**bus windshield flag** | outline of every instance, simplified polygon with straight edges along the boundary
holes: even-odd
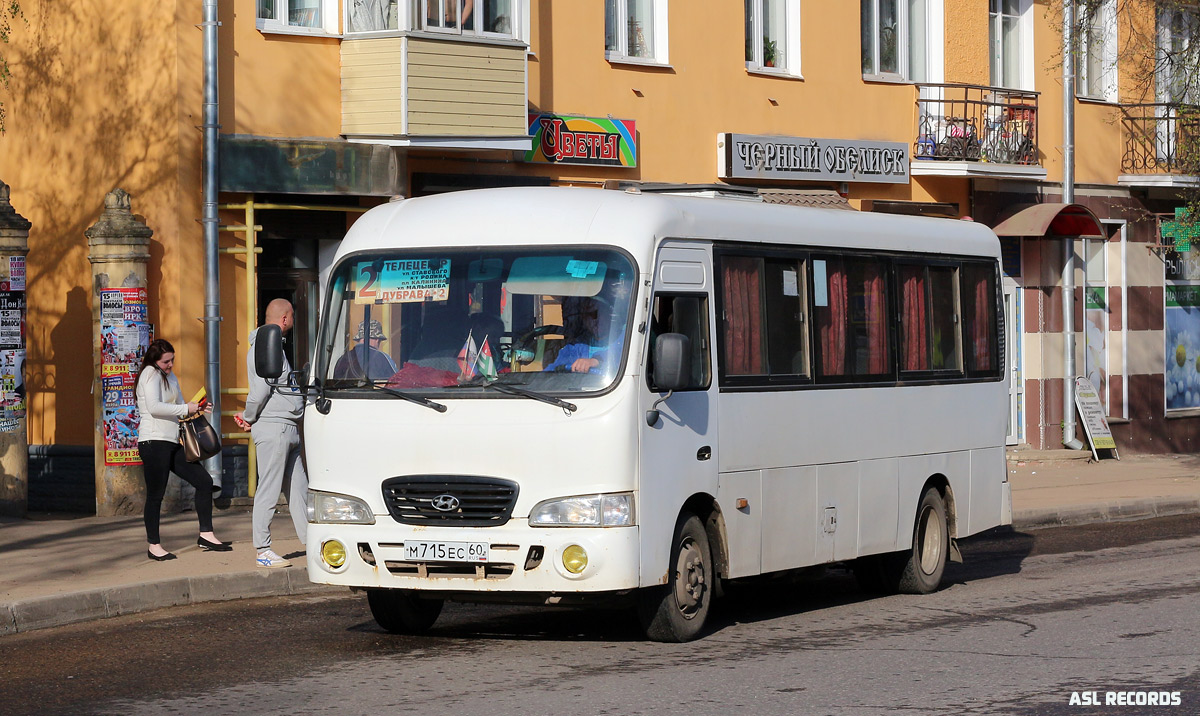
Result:
[[[478,353],[478,358],[477,362],[479,373],[489,380],[493,380],[497,377],[497,373],[495,364],[488,340],[488,336],[485,336]]]
[[[457,357],[460,370],[461,377],[465,379],[471,379],[476,373],[476,364],[478,357],[478,351],[470,331],[466,342]]]

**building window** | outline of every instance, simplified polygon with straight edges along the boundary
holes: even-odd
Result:
[[[348,0],[346,17],[347,21],[346,32],[364,32],[394,30],[399,28],[399,19],[398,15],[399,5],[398,0]]]
[[[1013,88],[1021,88],[1025,79],[1023,72],[1024,33],[1023,10],[1029,0],[990,0],[989,21],[989,31],[991,82],[993,86]]]
[[[866,76],[892,76],[916,82],[927,81],[929,73],[929,20],[930,0],[861,0],[861,33],[862,73]]]
[[[665,64],[667,60],[666,23],[667,0],[605,0],[605,39],[606,57],[611,60],[633,59]]]
[[[1117,60],[1116,0],[1078,2],[1076,12],[1079,46],[1077,76],[1077,93],[1081,96],[1115,102],[1117,98],[1116,64]]]
[[[518,13],[520,4],[519,0],[414,0],[414,27],[427,31],[468,35],[497,36],[516,38],[520,35],[521,17]]]
[[[770,68],[798,75],[800,63],[799,50],[799,27],[800,16],[799,0],[745,0],[745,62],[748,69],[759,69]]]
[[[336,34],[338,18],[336,0],[257,0],[257,28],[264,31],[279,31],[309,33],[323,33]]]

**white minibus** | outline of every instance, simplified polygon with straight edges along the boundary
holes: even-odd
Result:
[[[376,622],[389,631],[412,633],[431,628],[446,600],[552,604],[623,602],[636,609],[649,639],[685,642],[701,633],[720,582],[838,562],[849,563],[865,588],[924,594],[936,590],[958,539],[1012,521],[1004,454],[1007,409],[998,240],[988,228],[971,222],[763,204],[757,201],[581,188],[510,188],[394,201],[366,212],[349,230],[330,268],[302,430],[310,485],[307,566],[311,581],[364,590]],[[260,339],[257,372],[278,376],[277,344]]]

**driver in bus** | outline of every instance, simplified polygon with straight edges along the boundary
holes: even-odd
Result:
[[[398,371],[395,363],[389,354],[380,349],[380,345],[386,338],[379,320],[370,320],[369,334],[364,321],[360,322],[354,340],[358,342],[356,346],[340,357],[335,365],[333,377],[337,379],[354,379],[365,378],[369,380],[385,380],[392,377]]]
[[[623,310],[628,293],[628,287],[622,277],[618,276],[607,283],[602,291],[594,297],[564,297],[564,331],[568,337],[567,342],[559,351],[554,361],[544,366],[543,371],[559,371],[579,373],[601,373],[610,356],[619,362],[624,342],[624,326],[613,326],[613,310]]]

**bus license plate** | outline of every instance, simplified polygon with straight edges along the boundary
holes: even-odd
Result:
[[[405,541],[405,559],[413,561],[481,562],[487,563],[489,555],[489,545],[485,543],[469,542]]]

